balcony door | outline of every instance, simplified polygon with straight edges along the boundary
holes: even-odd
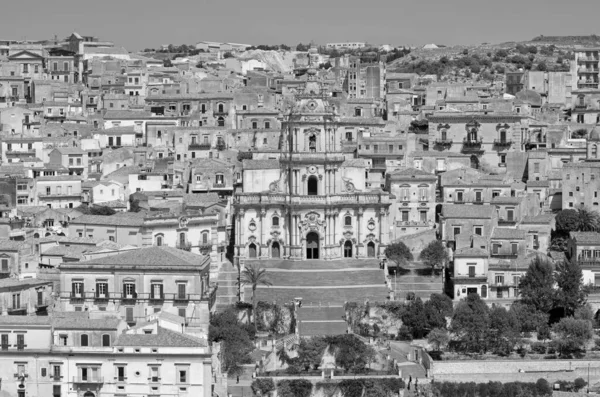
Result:
[[[319,259],[319,236],[316,232],[311,232],[307,234],[306,241],[306,259]]]

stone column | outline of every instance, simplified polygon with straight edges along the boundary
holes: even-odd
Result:
[[[359,206],[357,213],[357,257],[359,256],[360,252],[360,247],[362,247],[361,232],[361,220],[363,213],[363,208]]]
[[[244,232],[245,226],[243,221],[244,219],[245,211],[243,208],[239,210],[239,217],[240,227],[238,231],[239,232],[240,240],[239,246],[240,248],[240,255],[241,257],[241,252],[244,252],[244,256],[246,254],[244,248],[245,244],[244,239]]]
[[[266,242],[264,236],[264,226],[263,224],[266,218],[266,211],[264,208],[260,208],[258,212],[258,216],[260,224],[260,228],[259,245],[261,249],[261,253],[257,256],[268,256],[268,251],[266,248]],[[263,253],[263,248],[265,249],[265,253]]]
[[[332,226],[333,232],[332,239],[333,243],[331,244],[335,247],[338,247],[338,242],[336,230],[337,217],[338,217],[339,212],[336,208],[333,213],[332,220],[333,228]],[[336,257],[338,253],[339,255],[339,253],[334,247],[333,252]]]

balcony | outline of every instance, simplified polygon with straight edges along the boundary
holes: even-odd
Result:
[[[104,378],[102,377],[95,377],[89,376],[83,377],[79,376],[77,377],[73,377],[73,383],[76,384],[103,384],[104,382]]]
[[[109,299],[109,295],[108,293],[102,294],[96,293],[94,297],[94,302],[98,304],[105,304],[107,303]]]
[[[212,250],[212,244],[206,243],[200,243],[198,248],[201,254],[205,255],[209,254]]]
[[[211,147],[210,143],[204,143],[200,144],[196,143],[193,143],[188,145],[188,150],[210,150],[211,148]]]
[[[35,307],[37,309],[49,306],[51,303],[51,302],[50,298],[47,297],[37,301],[36,300]]]
[[[487,275],[480,275],[474,274],[476,275],[460,274],[460,273],[452,278],[456,285],[456,283],[465,284],[477,284],[486,283],[487,281]]]
[[[85,298],[85,294],[83,293],[70,293],[70,302],[73,304],[80,304],[84,302]]]
[[[186,241],[187,242],[179,242],[176,244],[176,248],[187,251],[191,251],[191,243]]]
[[[491,288],[492,287],[501,288],[506,288],[514,286],[514,283],[511,281],[497,281],[495,280],[490,283]]]
[[[225,117],[229,115],[229,112],[224,110],[222,111],[220,111],[216,110],[218,111],[213,111],[213,116],[216,117]]]
[[[493,144],[495,147],[504,148],[508,148],[512,145],[512,141],[511,140],[507,140],[497,139],[496,141],[495,139]]]
[[[517,223],[516,219],[500,218],[498,220],[498,225],[501,226],[513,226],[517,224]]]
[[[598,74],[600,71],[600,69],[596,68],[578,68],[578,73],[581,74]]]
[[[132,294],[121,294],[121,300],[122,304],[127,305],[132,305],[136,303],[138,296],[137,292]]]
[[[448,139],[436,139],[434,142],[435,145],[438,146],[445,148],[449,148],[452,146],[453,142],[452,140]]]
[[[150,304],[162,304],[164,301],[164,294],[157,295],[153,294],[151,294],[149,300]]]
[[[190,299],[190,295],[186,294],[176,294],[174,295],[173,304],[176,305],[186,305],[189,303]]]
[[[579,57],[578,58],[578,62],[597,62],[600,60],[598,57],[590,56],[581,56]]]
[[[214,185],[213,183],[213,188],[225,188],[226,186],[226,184],[224,183],[215,183]]]
[[[465,151],[481,151],[482,142],[482,138],[471,140],[473,139],[464,138],[463,142],[463,146],[462,150]]]
[[[87,301],[93,301],[97,300],[104,301],[122,301],[123,303],[130,302],[133,304],[144,301],[145,302],[153,299],[153,295],[150,293],[138,293],[126,295],[118,292],[111,292],[110,297],[104,298],[97,298],[93,292],[88,292],[90,293],[81,294],[82,296],[77,298],[80,302]],[[203,297],[199,294],[187,294],[183,300],[198,302],[202,301]],[[163,293],[161,298],[165,301],[173,301],[177,300],[178,294],[176,293]],[[72,292],[60,292],[60,299],[71,299]],[[209,247],[212,249],[212,245],[206,245]]]

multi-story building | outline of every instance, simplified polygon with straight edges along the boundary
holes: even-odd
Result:
[[[77,175],[61,175],[57,176],[41,176],[34,179],[34,205],[47,206],[50,208],[72,208],[80,206],[82,193],[81,188],[81,177]]]
[[[108,256],[97,257],[79,262],[65,262],[59,266],[62,291],[60,292],[59,305],[63,311],[103,311],[116,313],[131,325],[144,320],[147,315],[161,311],[169,312],[184,318],[186,323],[201,321],[207,321],[213,298],[213,291],[209,284],[210,257],[196,254],[179,249],[163,246],[159,246],[114,253]]]
[[[600,58],[600,48],[576,48],[574,51],[575,59],[571,64],[571,72],[573,79],[573,88],[580,90],[598,89],[600,81],[600,70],[599,66]]]
[[[583,283],[589,285],[600,286],[600,233],[596,232],[571,232],[568,244],[567,256],[569,260],[578,262],[582,269]]]
[[[85,151],[78,147],[59,147],[49,152],[49,164],[61,165],[69,170],[69,175],[81,176],[83,179],[87,179],[88,168],[88,156]]]
[[[10,135],[2,138],[0,145],[1,149],[2,161],[4,163],[13,163],[21,161],[23,159],[33,157],[41,158],[43,149],[43,139],[40,137],[14,135]]]
[[[392,231],[392,238],[395,240],[401,237],[433,228],[435,224],[436,194],[436,186],[437,176],[413,168],[409,168],[391,173],[388,177],[389,191],[395,197],[390,208],[390,219],[395,220]]]
[[[498,223],[498,215],[493,206],[485,204],[479,205],[447,204],[443,204],[439,219],[440,224],[439,231],[441,240],[446,246],[458,248],[456,236],[461,234],[483,236],[490,236],[492,232]]]
[[[366,161],[362,159],[345,159],[341,145],[345,129],[343,124],[338,126],[339,118],[332,110],[326,92],[316,78],[316,70],[309,68],[308,79],[295,98],[294,115],[284,115],[283,153],[257,153],[253,160],[243,160],[243,193],[236,194],[234,204],[236,212],[236,229],[235,256],[241,258],[268,258],[281,257],[293,259],[334,259],[346,257],[375,257],[382,254],[389,238],[388,220],[389,194],[381,192],[366,193],[365,174]]]

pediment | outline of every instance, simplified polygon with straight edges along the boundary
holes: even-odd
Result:
[[[42,56],[26,50],[24,50],[9,56],[9,60],[22,59],[30,59],[43,60]]]

